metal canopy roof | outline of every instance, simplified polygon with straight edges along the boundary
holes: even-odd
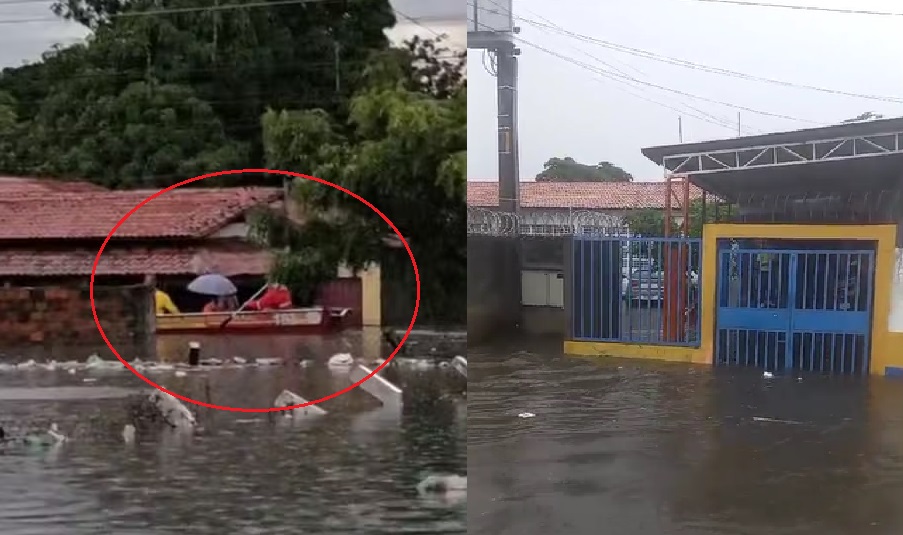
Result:
[[[653,147],[641,150],[645,156],[672,173],[689,175],[691,181],[706,190],[724,198],[736,198],[740,195],[766,193],[788,195],[821,192],[826,194],[870,190],[896,190],[903,174],[903,117],[786,132],[698,143]]]

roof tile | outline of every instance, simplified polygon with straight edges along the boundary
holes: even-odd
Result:
[[[94,191],[51,193],[43,192],[0,198],[0,240],[53,239],[104,239],[123,216],[157,191],[153,190],[108,191]],[[273,202],[281,198],[282,190],[278,188],[179,188],[149,201],[124,222],[115,232],[114,238],[177,238],[203,237],[228,223],[256,205]]]
[[[652,208],[657,209],[665,209],[667,185],[664,181],[656,182],[545,182],[521,181],[520,186],[521,206],[525,208],[563,208],[609,210],[622,210]],[[498,182],[468,181],[467,205],[475,207],[498,207]],[[673,205],[679,206],[682,195],[682,181],[671,182],[674,195]],[[694,200],[702,197],[702,190],[691,184],[690,189],[690,199]]]

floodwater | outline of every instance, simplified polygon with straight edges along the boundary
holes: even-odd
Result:
[[[812,375],[766,378],[760,372],[666,363],[562,356],[559,342],[535,341],[513,348],[471,349],[468,406],[469,427],[468,458],[470,472],[468,513],[469,533],[477,535],[589,534],[770,535],[896,534],[903,532],[903,382],[883,379],[826,378]],[[517,417],[524,412],[534,413],[532,418]]]
[[[198,408],[199,431],[188,438],[167,432],[139,436],[135,444],[125,444],[121,434],[126,415],[124,397],[150,388],[126,370],[113,368],[76,371],[32,369],[0,372],[0,422],[9,431],[44,429],[54,421],[71,440],[55,448],[7,448],[0,451],[0,529],[4,535],[107,534],[127,535],[210,534],[327,534],[466,533],[466,507],[459,497],[419,495],[416,484],[429,474],[466,474],[466,402],[459,389],[444,388],[431,403],[415,403],[401,415],[378,412],[360,389],[321,404],[327,415],[309,421],[295,422],[283,416],[215,411]],[[196,369],[177,375],[174,370],[148,370],[148,377],[177,392],[207,401],[241,407],[267,407],[286,386],[311,400],[350,384],[340,375],[314,363],[309,366],[252,366]],[[404,371],[420,377],[448,371]],[[446,385],[443,375],[436,384]]]

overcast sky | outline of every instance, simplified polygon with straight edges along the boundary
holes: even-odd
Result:
[[[86,33],[83,27],[77,24],[64,22],[56,18],[50,9],[53,0],[40,1],[36,0],[23,0],[18,3],[0,3],[0,68],[16,66],[39,59],[42,53],[55,44],[69,44],[82,38]]]
[[[82,26],[60,20],[49,10],[54,0],[0,0],[0,68],[16,66],[39,59],[42,53],[56,44],[70,44],[83,38],[88,33]],[[449,43],[463,40],[464,14],[464,0],[391,0],[392,5],[406,16],[416,19],[419,24],[412,24],[399,16],[399,26],[409,26],[402,33],[406,36],[411,34],[428,32],[423,26],[433,28],[440,33],[449,33]],[[445,22],[450,19],[460,20],[459,27],[451,27]],[[426,37],[432,37],[429,32]]]
[[[903,71],[899,60],[903,42],[903,16],[840,14],[684,0],[514,0],[514,14],[521,29],[519,93],[520,165],[522,180],[534,177],[548,158],[569,156],[589,165],[608,159],[643,180],[660,180],[664,172],[640,154],[642,147],[678,142],[678,116],[683,116],[683,140],[689,142],[737,136],[737,112],[745,134],[791,130],[838,122],[869,110],[889,116],[903,116],[903,104],[841,96],[693,70],[616,51],[530,23],[555,24],[566,31],[649,52],[755,76],[849,92],[903,98]],[[471,179],[497,180],[496,100],[495,79],[482,68],[481,51],[469,50],[468,175]],[[903,12],[903,1],[889,0],[773,0],[777,3],[851,9]],[[597,73],[599,69],[616,70],[638,80],[751,109],[801,119],[793,120],[772,117],[687,97],[637,84],[614,81]],[[594,71],[567,62],[530,46],[526,41],[589,65]],[[697,118],[701,110],[730,124],[725,128]],[[649,100],[681,110],[668,109]]]

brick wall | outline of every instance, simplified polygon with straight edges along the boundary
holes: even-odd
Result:
[[[9,361],[33,358],[37,360],[84,360],[94,352],[105,359],[115,358],[103,341],[94,323],[87,284],[71,285],[60,284],[55,286],[35,287],[0,287],[0,359]],[[122,286],[118,287],[95,287],[95,298],[98,317],[108,338],[124,358],[131,360],[136,357],[149,359],[153,342],[152,293],[147,286]]]

